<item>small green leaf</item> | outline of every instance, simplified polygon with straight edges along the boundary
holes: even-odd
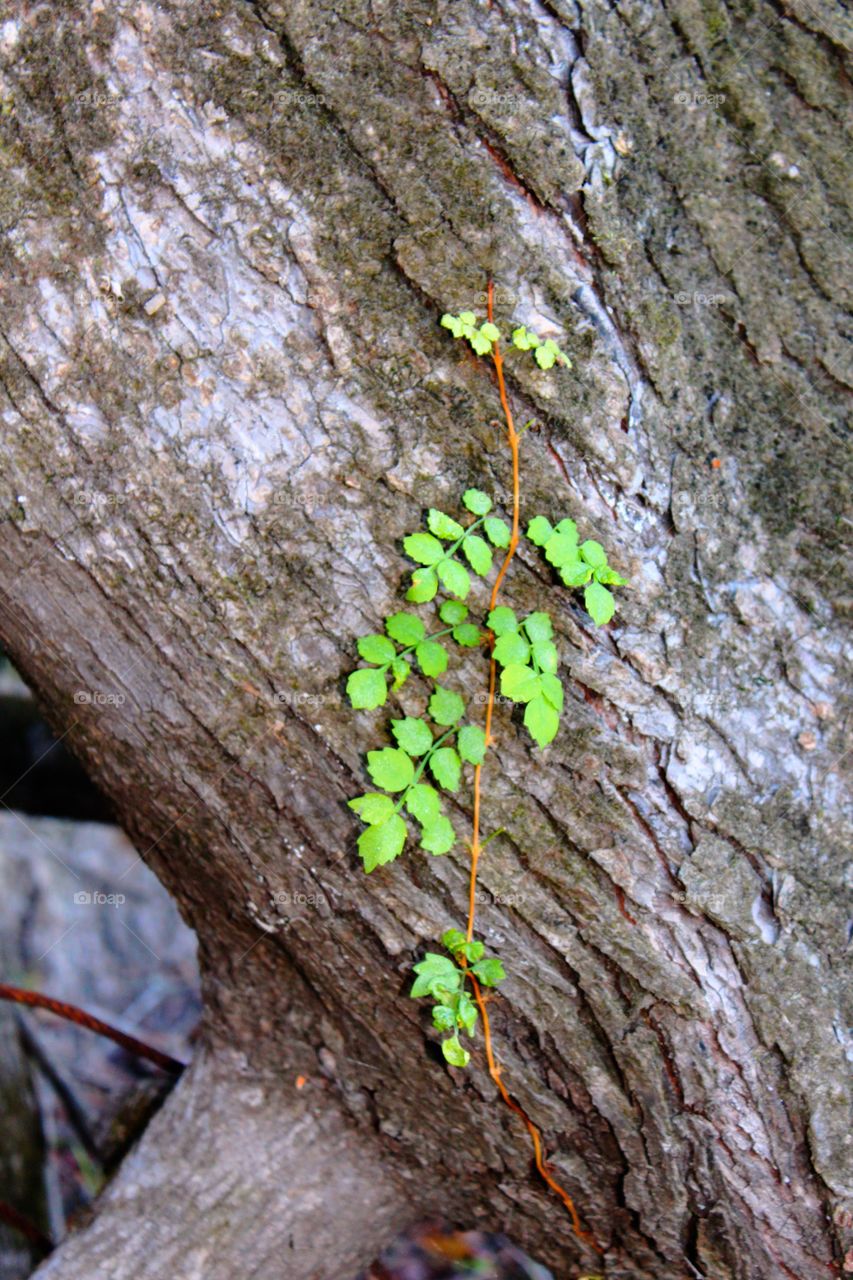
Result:
[[[440,324],[444,327],[449,329],[455,338],[459,338],[463,336],[463,325],[459,317],[449,314],[445,314],[441,317]]]
[[[457,1025],[457,1020],[455,1011],[450,1007],[442,1005],[437,1005],[433,1007],[432,1013],[433,1025],[440,1030],[450,1030]]]
[[[584,595],[585,607],[596,625],[604,625],[610,621],[615,611],[615,599],[612,593],[598,582],[593,581],[586,586]]]
[[[441,605],[439,609],[439,616],[443,622],[451,626],[455,626],[464,622],[468,615],[468,607],[459,601],[455,600],[446,600]]]
[[[432,825],[440,815],[441,803],[439,794],[431,785],[419,783],[410,787],[406,796],[405,805],[409,813],[425,826]]]
[[[516,702],[527,702],[541,691],[540,679],[532,669],[523,665],[508,665],[501,674],[501,694]]]
[[[486,541],[477,535],[468,535],[462,543],[462,549],[473,570],[481,576],[486,576],[492,569],[492,553]]]
[[[460,759],[455,749],[451,747],[442,747],[432,753],[429,759],[429,767],[435,779],[442,788],[454,792],[458,789],[461,773],[461,764]]]
[[[571,367],[571,361],[561,350],[554,340],[549,338],[540,344],[534,352],[534,358],[541,369],[548,370],[558,361],[567,367]]]
[[[400,688],[404,684],[411,672],[411,665],[403,659],[399,657],[391,663],[391,670],[393,677],[392,689],[395,691]]]
[[[531,699],[527,704],[524,715],[524,723],[534,741],[542,748],[552,741],[556,734],[559,726],[559,714],[543,696],[539,695]]]
[[[398,642],[407,646],[417,645],[424,637],[426,632],[424,624],[420,618],[413,614],[405,612],[399,612],[385,619],[385,624],[388,635]]]
[[[478,1016],[478,1009],[467,993],[463,989],[460,993],[456,1008],[456,1020],[467,1032],[469,1036],[473,1036]]]
[[[467,725],[459,730],[457,737],[457,745],[459,754],[463,760],[476,765],[482,763],[486,750],[485,733],[481,727],[473,725]]]
[[[412,988],[411,997],[416,998],[426,995],[435,995],[437,990],[458,991],[462,980],[462,974],[453,961],[449,957],[435,953],[427,953],[422,961],[412,967],[417,976]]]
[[[434,739],[428,725],[421,719],[408,717],[398,720],[391,720],[391,726],[392,732],[398,744],[409,756],[416,757],[422,756],[431,748]]]
[[[444,549],[439,541],[429,533],[420,532],[406,536],[403,540],[403,546],[408,556],[418,563],[428,566],[434,564],[444,556]]]
[[[364,864],[365,871],[368,872],[395,859],[402,852],[408,832],[405,821],[397,814],[393,814],[385,823],[368,826],[358,839],[358,848]]]
[[[553,631],[550,616],[545,612],[534,612],[525,619],[523,625],[528,636],[532,642],[548,641],[552,639]]]
[[[411,586],[406,594],[406,599],[415,603],[423,603],[433,599],[437,591],[438,583],[435,572],[431,569],[423,569],[415,571],[412,575]]]
[[[487,625],[496,636],[501,636],[507,632],[517,630],[518,624],[515,613],[509,608],[505,606],[500,606],[490,612],[487,619]]]
[[[434,855],[442,855],[448,852],[456,842],[456,833],[449,819],[441,814],[436,820],[423,826],[421,838],[421,847]]]
[[[367,793],[349,801],[348,806],[358,814],[362,821],[371,825],[382,824],[389,820],[395,810],[394,802],[389,796],[379,793]]]
[[[489,987],[496,986],[500,981],[504,980],[506,976],[501,960],[496,957],[486,957],[472,966],[473,972],[482,985]]]
[[[482,355],[489,354],[492,349],[492,342],[480,330],[470,335],[469,340],[472,347],[478,355]]]
[[[526,664],[529,658],[530,650],[528,643],[518,631],[508,631],[497,639],[493,651],[495,660],[505,667],[511,664]]]
[[[429,712],[433,719],[438,725],[447,726],[455,724],[464,715],[465,705],[462,698],[459,694],[438,685],[429,702]]]
[[[569,535],[577,539],[577,527],[575,522],[568,518],[564,518],[559,521],[555,527],[555,533],[563,535]]]
[[[553,535],[554,531],[549,521],[544,516],[537,516],[528,524],[527,536],[536,546],[543,547],[550,539]]]
[[[481,633],[478,627],[469,623],[464,623],[454,628],[452,634],[455,641],[464,647],[475,647],[480,643]]]
[[[484,492],[474,488],[466,490],[463,494],[462,499],[464,505],[468,510],[477,515],[485,515],[492,509],[492,501]]]
[[[366,661],[377,664],[388,664],[396,655],[396,649],[393,643],[385,636],[377,634],[372,634],[358,638],[357,645],[359,655]]]
[[[470,942],[465,942],[461,949],[467,960],[471,963],[478,961],[483,956],[485,948],[482,941],[473,940]]]
[[[412,783],[414,768],[411,758],[402,750],[390,747],[368,752],[367,769],[374,783],[385,791],[396,792],[402,791]]]
[[[462,537],[464,530],[460,524],[449,516],[439,510],[431,508],[428,513],[427,522],[430,532],[441,539],[454,540]]]
[[[576,533],[555,533],[545,546],[545,556],[549,563],[557,567],[576,561],[578,557],[577,537]]]
[[[474,313],[469,311],[464,311],[459,314],[459,319],[465,326],[470,328],[476,324],[476,317]]]
[[[461,950],[466,944],[466,935],[458,929],[451,929],[444,932],[441,937],[441,943],[448,951],[455,952]]]
[[[514,346],[520,350],[529,350],[538,347],[540,340],[536,335],[528,331],[525,326],[521,326],[512,331],[512,341]]]
[[[556,675],[549,673],[542,673],[540,677],[541,691],[543,695],[550,704],[558,712],[562,712],[564,701],[564,692],[562,684]]]
[[[481,325],[480,332],[483,336],[491,342],[496,342],[500,340],[501,336],[500,331],[497,326],[488,321]]]
[[[484,522],[484,529],[487,536],[494,546],[501,548],[508,547],[510,540],[510,528],[503,520],[497,517],[487,517]]]
[[[427,639],[421,642],[416,648],[415,655],[423,673],[431,678],[442,674],[446,670],[448,663],[447,653],[443,646],[436,641]]]
[[[579,551],[581,556],[587,563],[595,568],[604,568],[607,564],[607,557],[603,547],[600,543],[594,540],[588,540],[580,545]]]
[[[455,1035],[442,1041],[442,1050],[444,1057],[450,1065],[458,1067],[466,1067],[470,1060],[470,1054],[462,1046],[457,1036]]]
[[[603,566],[595,569],[594,576],[600,583],[610,585],[627,585],[627,580],[625,579],[608,565]]]
[[[572,587],[578,587],[588,582],[593,572],[592,568],[579,558],[563,564],[560,569],[560,574],[565,585]]]
[[[451,594],[463,599],[467,596],[470,590],[470,577],[465,567],[453,559],[445,559],[437,567],[438,576],[445,587]]]
[[[387,696],[385,672],[375,667],[359,669],[351,673],[347,680],[346,691],[352,705],[356,709],[374,709],[384,704]]]
[[[550,641],[536,642],[532,647],[533,657],[535,664],[541,672],[556,673],[558,666],[558,654],[555,645]]]

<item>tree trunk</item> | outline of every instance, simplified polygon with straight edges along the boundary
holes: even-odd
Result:
[[[837,699],[844,487],[840,462],[844,200],[842,16],[820,0],[607,4],[568,0],[347,3],[216,0],[17,2],[0,28],[3,109],[2,490],[0,639],[200,938],[207,1046],[103,1197],[100,1213],[41,1269],[45,1277],[349,1278],[401,1225],[431,1211],[508,1231],[564,1280],[584,1273],[631,1280],[808,1278],[840,1273],[849,1154],[838,1009],[846,923],[840,890],[842,715]],[[365,877],[346,800],[364,788],[362,752],[387,740],[382,716],[350,710],[341,692],[358,636],[399,607],[400,537],[470,484],[506,495],[509,471],[490,376],[436,325],[443,310],[483,310],[486,277],[496,280],[498,316],[563,335],[573,374],[514,367],[511,392],[520,418],[542,424],[523,439],[523,517],[571,515],[632,581],[614,625],[601,632],[528,549],[513,564],[506,599],[556,614],[568,704],[562,732],[541,755],[500,710],[485,779],[484,830],[507,829],[483,856],[478,930],[511,974],[490,1008],[505,1081],[544,1134],[552,1166],[606,1253],[603,1261],[576,1239],[560,1204],[532,1174],[526,1132],[499,1100],[479,1051],[464,1074],[437,1060],[426,1008],[408,998],[411,966],[467,908],[467,856],[411,853]]]

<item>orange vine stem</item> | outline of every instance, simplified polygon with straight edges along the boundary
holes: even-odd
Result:
[[[504,1102],[525,1124],[532,1142],[536,1168],[543,1180],[562,1200],[571,1218],[574,1234],[598,1252],[602,1252],[592,1235],[583,1228],[572,1198],[548,1171],[544,1158],[540,1131],[521,1106],[510,1094],[503,1082],[500,1067],[494,1055],[488,1013],[479,983],[463,959],[462,963],[472,984],[475,998],[482,1020],[486,1055],[489,1073]],[[505,421],[512,462],[513,506],[511,535],[506,555],[493,587],[489,606],[490,612],[496,608],[500,587],[516,551],[519,540],[520,489],[519,474],[519,435],[516,430],[505,383],[502,354],[496,341],[491,352]],[[480,852],[481,763],[474,770],[474,786],[467,940],[472,941],[475,920],[477,875]],[[489,632],[490,664],[488,697],[485,722],[485,742],[487,751],[491,743],[491,728],[495,704],[496,668],[493,633]],[[487,288],[487,319],[493,323],[493,283],[490,279]]]

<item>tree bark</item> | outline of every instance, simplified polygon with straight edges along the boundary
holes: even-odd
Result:
[[[1,27],[4,179],[0,360],[4,521],[0,535],[0,639],[200,938],[207,1048],[120,1172],[97,1217],[42,1268],[44,1276],[350,1277],[402,1223],[433,1210],[507,1230],[563,1279],[591,1273],[627,1280],[762,1280],[839,1274],[851,1208],[840,1010],[846,923],[841,893],[843,714],[839,701],[844,530],[843,407],[844,30],[829,4],[522,2],[238,0],[40,4],[19,1]],[[532,752],[503,710],[488,765],[484,829],[506,828],[484,855],[479,930],[511,975],[491,1009],[507,1084],[545,1134],[552,1165],[607,1254],[602,1261],[576,1240],[558,1202],[532,1177],[525,1131],[499,1100],[479,1054],[463,1075],[437,1061],[426,1011],[408,998],[410,966],[447,926],[464,924],[468,872],[463,848],[441,859],[413,852],[366,878],[345,800],[365,788],[361,753],[385,740],[383,718],[350,711],[341,691],[358,636],[398,606],[400,537],[471,484],[505,496],[509,482],[492,381],[435,323],[444,310],[483,310],[486,277],[496,280],[499,317],[562,334],[576,371],[557,377],[517,366],[511,390],[520,419],[540,422],[523,442],[523,517],[572,515],[632,581],[616,623],[601,633],[528,550],[514,563],[506,598],[555,613],[568,693],[564,730],[544,755]]]

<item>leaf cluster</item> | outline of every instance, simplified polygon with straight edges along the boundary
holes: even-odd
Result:
[[[474,312],[464,311],[457,315],[445,314],[441,317],[441,325],[449,330],[455,338],[467,340],[475,353],[482,356],[491,354],[496,343],[502,340],[501,332],[495,324],[489,321],[479,324]],[[571,360],[551,337],[543,339],[522,325],[512,330],[510,341],[512,346],[521,351],[532,351],[537,364],[543,370],[551,369],[557,363],[570,368]]]
[[[609,565],[606,552],[600,543],[590,539],[579,544],[576,523],[570,519],[562,519],[555,527],[543,516],[536,516],[528,525],[527,536],[534,544],[542,549],[547,561],[558,570],[565,585],[572,588],[584,587],[584,604],[595,625],[604,625],[612,619],[615,611],[615,597],[608,587],[614,585],[626,585],[626,581]]]
[[[506,977],[500,958],[486,955],[484,944],[476,940],[468,941],[464,933],[451,928],[442,935],[442,944],[452,956],[430,953],[414,967],[416,978],[410,994],[415,999],[430,995],[435,1001],[432,1012],[433,1025],[440,1030],[452,1033],[442,1041],[443,1056],[452,1066],[465,1067],[471,1056],[459,1041],[459,1031],[463,1030],[473,1037],[478,1017],[477,1007],[465,985],[472,973],[481,986],[494,987]]]
[[[445,513],[433,508],[428,512],[427,521],[428,531],[417,532],[404,537],[403,544],[406,554],[421,567],[414,571],[406,599],[415,603],[428,602],[434,598],[440,585],[453,597],[465,601],[471,589],[470,569],[479,576],[485,577],[490,573],[493,563],[491,546],[504,549],[510,542],[510,529],[503,520],[489,513],[492,508],[491,499],[482,491],[471,488],[463,494],[463,505],[478,518],[464,526]],[[481,528],[486,535],[487,541],[476,531]]]

